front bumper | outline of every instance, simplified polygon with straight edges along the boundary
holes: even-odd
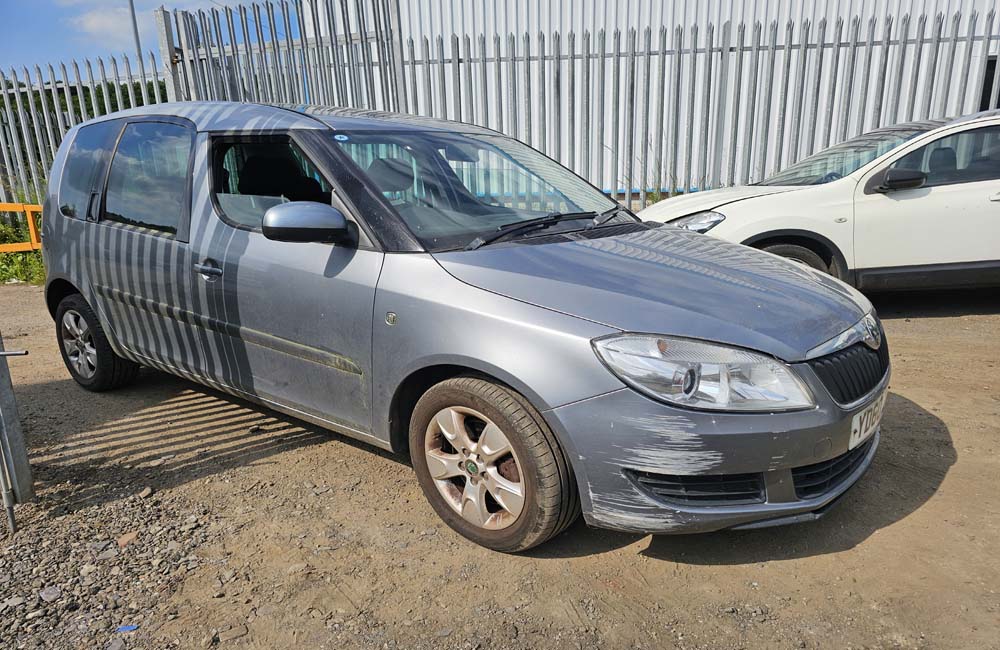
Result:
[[[821,516],[864,474],[874,458],[880,439],[880,431],[853,452],[855,462],[821,491],[798,497],[795,482],[803,468],[847,455],[852,418],[888,389],[889,373],[867,397],[846,408],[834,402],[813,372],[805,367],[801,372],[820,405],[807,411],[769,414],[741,414],[702,412],[669,407],[626,388],[547,411],[544,415],[568,451],[580,489],[584,518],[592,526],[643,533],[697,533],[732,528],[753,528],[812,520]],[[760,502],[737,505],[709,505],[682,503],[655,495],[636,480],[636,472],[679,477],[753,475],[763,481]]]

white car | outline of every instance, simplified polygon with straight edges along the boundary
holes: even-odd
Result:
[[[639,213],[644,220],[665,222],[785,256],[830,273],[864,290],[932,288],[1000,285],[1000,111],[990,111],[952,120],[937,120],[896,125],[863,134],[800,161],[758,184],[681,195],[655,204]]]

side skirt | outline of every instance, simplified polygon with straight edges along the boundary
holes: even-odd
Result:
[[[943,289],[1000,286],[1000,260],[988,261],[873,268],[854,270],[856,285],[859,289],[872,291],[893,290]]]

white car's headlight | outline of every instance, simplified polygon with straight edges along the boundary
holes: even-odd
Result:
[[[703,211],[678,218],[668,222],[670,225],[702,233],[709,231],[720,223],[725,220],[725,216],[719,213],[712,211]]]
[[[592,344],[597,354],[614,374],[632,388],[653,398],[679,406],[698,409],[747,412],[752,411],[770,412],[805,409],[816,406],[811,392],[789,366],[771,357],[741,349],[687,339],[643,334],[623,334],[595,339]]]

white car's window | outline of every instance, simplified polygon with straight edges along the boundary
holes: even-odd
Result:
[[[878,129],[845,141],[795,163],[760,183],[760,185],[793,186],[823,184],[845,177],[884,154],[917,136],[942,125],[942,121],[917,122]]]
[[[212,184],[215,198],[224,219],[233,225],[260,230],[264,213],[275,205],[291,201],[313,201],[331,204],[331,187],[300,149],[286,136],[273,137],[225,139],[216,142],[213,147]]]
[[[937,186],[1000,179],[1000,126],[992,126],[962,132],[941,138],[904,156],[895,162],[891,167],[923,171],[928,176],[924,186]]]
[[[175,235],[185,216],[187,208],[189,160],[193,144],[193,130],[175,123],[141,122],[127,125],[122,134],[110,167],[103,219],[140,227]]]

